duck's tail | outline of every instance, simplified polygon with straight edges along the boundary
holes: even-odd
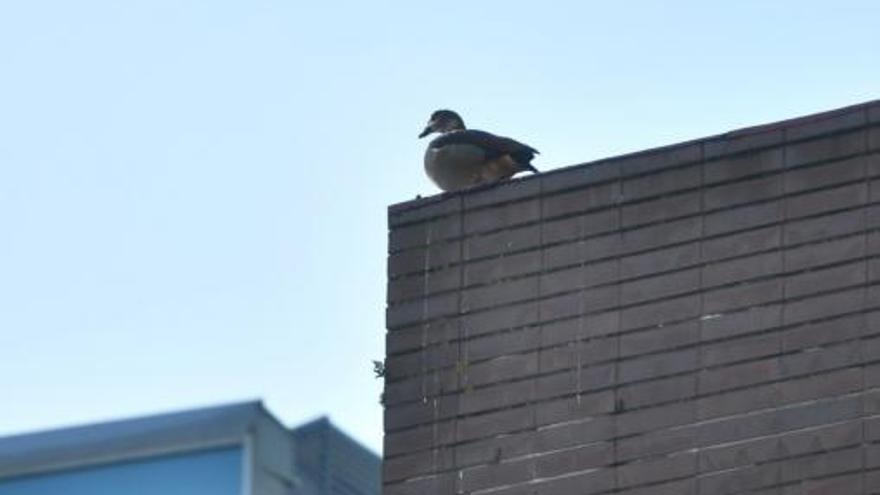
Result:
[[[520,167],[522,171],[530,171],[537,174],[539,172],[537,168],[531,164],[531,161],[539,152],[533,148],[524,145],[523,148],[511,154],[511,156]]]

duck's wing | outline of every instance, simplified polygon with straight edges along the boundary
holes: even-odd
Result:
[[[528,164],[535,154],[539,153],[536,149],[510,138],[498,136],[488,132],[471,129],[446,133],[433,140],[430,145],[433,148],[439,148],[448,145],[472,145],[481,148],[486,155],[487,159],[494,159],[504,155],[509,155],[518,161]]]

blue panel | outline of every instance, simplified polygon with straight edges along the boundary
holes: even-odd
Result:
[[[242,452],[240,447],[206,450],[176,455],[163,456],[128,462],[121,462],[93,467],[26,476],[0,480],[0,495],[204,495],[241,495],[242,473]]]

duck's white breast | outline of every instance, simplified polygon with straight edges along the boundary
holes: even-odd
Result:
[[[480,147],[467,144],[450,144],[437,148],[427,147],[424,162],[426,173],[439,188],[445,191],[460,189],[477,184],[481,178],[481,169],[485,162],[485,153]]]

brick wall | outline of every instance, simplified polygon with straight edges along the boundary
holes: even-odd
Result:
[[[880,101],[547,173],[488,189],[403,203],[390,208],[385,414],[384,495],[507,494],[836,494],[880,493]]]

